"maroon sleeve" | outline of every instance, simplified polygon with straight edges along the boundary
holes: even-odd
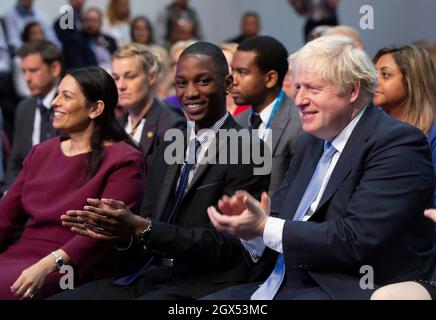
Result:
[[[125,202],[130,209],[135,211],[140,208],[143,193],[145,177],[144,176],[144,162],[142,154],[135,151],[125,155],[123,159],[113,169],[107,180],[101,196],[103,198],[109,198],[119,200]],[[98,241],[82,236],[76,235],[61,248],[67,253],[71,260],[71,264],[75,266],[79,269],[79,275],[82,275],[104,255],[110,250],[111,244],[107,241]]]
[[[0,246],[9,240],[14,231],[23,226],[28,218],[28,216],[25,212],[22,205],[22,193],[23,187],[29,167],[35,148],[32,148],[23,163],[23,167],[16,179],[0,202]]]

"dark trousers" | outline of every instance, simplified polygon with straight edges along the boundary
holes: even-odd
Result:
[[[192,299],[178,287],[174,277],[172,269],[168,267],[152,266],[144,272],[143,277],[131,286],[122,286],[114,284],[115,279],[104,279],[87,283],[73,290],[67,290],[59,294],[50,297],[49,300],[132,300],[136,299],[143,300],[188,300]]]
[[[273,300],[329,300],[329,297],[306,272],[298,270],[288,270],[285,275],[285,277],[281,287]],[[254,282],[230,287],[202,298],[202,300],[250,300],[251,295],[256,291],[263,282]]]
[[[262,283],[260,281],[255,283],[249,283],[228,288],[209,295],[200,300],[250,300],[251,295],[255,292]],[[319,287],[305,288],[298,289],[292,288],[282,287],[277,294],[273,300],[330,300],[329,296]]]

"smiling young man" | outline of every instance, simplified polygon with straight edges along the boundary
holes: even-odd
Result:
[[[133,247],[140,247],[135,259],[143,261],[144,253],[155,260],[141,262],[143,266],[136,272],[114,283],[114,279],[107,279],[88,284],[52,298],[57,299],[188,299],[197,298],[235,284],[251,280],[252,261],[246,255],[240,241],[225,237],[212,227],[206,211],[208,206],[215,205],[223,194],[231,196],[237,189],[244,189],[256,196],[268,189],[269,175],[253,175],[255,167],[253,158],[247,163],[241,160],[248,153],[247,144],[239,142],[233,150],[227,139],[219,134],[218,130],[243,130],[226,111],[226,96],[232,87],[232,80],[225,57],[219,47],[207,42],[197,42],[183,52],[178,62],[175,80],[177,96],[190,120],[194,121],[193,129],[188,132],[189,141],[199,140],[201,148],[195,164],[188,161],[194,144],[190,144],[179,155],[182,163],[169,163],[166,158],[166,149],[173,141],[164,142],[159,148],[149,174],[149,179],[140,216],[131,213],[122,202],[111,200],[90,200],[84,211],[71,211],[62,217],[65,226],[82,235],[97,239],[111,239],[119,237],[132,239]],[[216,159],[219,163],[203,162],[206,152],[209,159]],[[230,163],[228,157],[238,153],[238,161]],[[186,138],[175,142],[185,144]],[[225,151],[225,160],[219,156]]]
[[[369,299],[375,287],[401,280],[425,278],[431,272],[434,227],[421,213],[433,203],[434,176],[428,144],[420,130],[392,118],[371,104],[377,85],[376,71],[370,59],[362,50],[355,47],[351,39],[337,36],[325,36],[310,42],[291,57],[292,68],[297,90],[296,102],[305,132],[297,142],[296,151],[286,177],[270,203],[269,197],[263,193],[260,204],[244,191],[229,199],[225,197],[219,204],[220,213],[213,207],[209,208],[208,213],[213,225],[224,234],[243,239],[262,237],[267,250],[278,253],[274,270],[264,283],[251,283],[226,289],[207,298],[216,299]]]

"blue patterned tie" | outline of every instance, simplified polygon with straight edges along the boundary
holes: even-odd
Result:
[[[175,218],[175,214],[183,196],[189,181],[189,174],[192,169],[195,165],[197,157],[198,152],[200,147],[200,142],[197,140],[192,140],[187,160],[182,169],[180,176],[179,183],[176,189],[175,195],[171,198],[166,207],[161,220],[168,223],[172,223]],[[121,278],[117,279],[114,283],[118,285],[129,285],[135,281],[152,263],[155,257],[150,256],[146,261],[141,268],[130,274]],[[194,149],[191,148],[195,143]]]
[[[317,197],[321,187],[322,182],[331,163],[333,157],[337,150],[332,146],[331,142],[326,142],[325,145],[324,152],[318,163],[314,173],[306,190],[301,200],[297,210],[292,221],[301,221]],[[272,300],[278,291],[284,278],[285,272],[285,266],[283,254],[279,254],[274,268],[272,273],[264,283],[255,291],[251,297],[251,300]]]

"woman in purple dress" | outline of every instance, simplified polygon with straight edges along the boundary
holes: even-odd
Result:
[[[75,281],[81,282],[107,276],[115,271],[110,268],[115,264],[110,259],[111,245],[76,235],[61,225],[60,216],[70,209],[82,209],[86,204],[87,198],[115,198],[124,200],[132,210],[138,210],[142,197],[145,175],[143,156],[137,149],[115,119],[114,110],[118,100],[117,89],[112,77],[100,68],[94,67],[70,72],[63,79],[58,88],[57,95],[52,103],[54,113],[53,126],[67,135],[50,139],[34,147],[24,161],[23,168],[16,180],[0,203],[0,247],[6,248],[0,254],[0,299],[22,299],[43,298],[60,291],[60,278],[64,275],[58,271],[64,265],[71,265]],[[25,224],[24,231],[16,243],[8,245],[14,232]]]

